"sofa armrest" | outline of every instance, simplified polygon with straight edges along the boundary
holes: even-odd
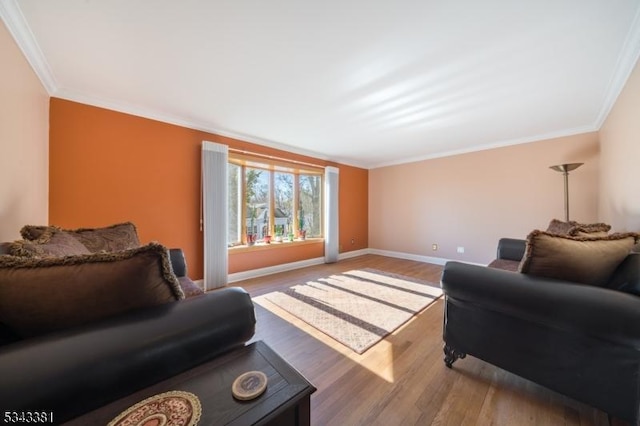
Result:
[[[255,325],[255,312],[250,296],[240,288],[225,288],[196,297],[136,311],[131,313],[75,329],[23,341],[0,348],[0,400],[5,408],[15,410],[52,410],[58,422],[63,422],[155,383],[201,364],[230,349],[242,345],[253,336]]]
[[[526,241],[521,239],[503,238],[498,241],[497,258],[505,260],[521,261],[524,255],[526,247]]]
[[[170,259],[174,273],[178,277],[187,277],[187,268],[186,261],[183,250],[179,248],[170,248],[169,251]]]
[[[640,347],[640,297],[610,289],[533,276],[524,274],[457,262],[447,262],[442,274],[441,283],[445,295],[454,303],[458,300],[485,309],[557,329],[582,333],[627,346]]]

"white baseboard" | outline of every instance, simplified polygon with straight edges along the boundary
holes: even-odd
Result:
[[[341,253],[339,256],[339,260],[342,260],[356,257],[368,254],[370,254],[370,249],[362,249],[358,250]]]
[[[248,279],[255,278],[276,273],[322,264],[325,262],[323,257],[318,258],[308,259],[306,260],[267,267],[239,272],[228,275],[228,282],[231,283]]]
[[[416,261],[434,264],[439,265],[444,265],[450,261],[455,261],[474,265],[483,266],[487,266],[487,264],[467,261],[458,259],[452,259],[436,257],[418,255],[409,253],[397,252],[384,250],[374,249],[368,249],[368,253],[384,256]]]
[[[321,264],[325,263],[323,257],[311,259],[268,267],[234,273],[228,275],[228,282],[231,283],[248,279],[255,278],[280,272],[288,271]],[[369,253],[369,249],[363,249],[339,254],[339,260],[341,260],[361,256]]]
[[[416,261],[434,264],[439,265],[443,265],[447,263],[450,259],[436,257],[425,256],[408,253],[399,252],[383,250],[375,249],[369,249],[369,253],[384,256]]]
[[[287,271],[323,264],[325,258],[319,257],[311,259],[245,271],[229,274],[227,282],[231,283]],[[449,261],[454,259],[424,256],[408,253],[399,252],[375,249],[364,249],[341,253],[338,260],[343,260],[368,254],[372,254],[434,264],[439,265],[444,265]],[[461,261],[460,262],[473,264],[483,266],[487,265],[471,262]],[[202,286],[202,279],[195,282]]]

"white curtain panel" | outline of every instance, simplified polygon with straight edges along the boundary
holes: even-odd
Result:
[[[324,234],[325,242],[325,263],[333,263],[338,261],[339,251],[339,175],[339,169],[335,167],[325,167],[325,230]]]
[[[204,291],[216,288],[224,287],[228,281],[228,256],[227,241],[228,219],[228,146],[206,141],[202,142],[202,170],[204,253]]]

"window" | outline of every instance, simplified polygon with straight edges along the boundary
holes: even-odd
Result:
[[[246,211],[245,219],[246,235],[253,235],[253,243],[256,240],[263,240],[265,236],[270,235],[269,226],[270,184],[269,186],[270,176],[269,171],[246,167],[245,171],[244,188],[246,196],[245,213]]]
[[[291,239],[295,238],[294,218],[294,189],[295,175],[292,173],[274,172],[274,199],[275,201],[274,216],[275,235],[276,239],[282,238],[283,239],[287,238]]]
[[[299,175],[299,195],[300,199],[298,216],[300,222],[299,226],[306,230],[307,236],[314,237],[318,237],[322,236],[322,219],[321,215],[322,209],[322,197],[321,199],[322,188],[321,183],[322,179],[320,175],[308,175]]]
[[[322,237],[323,222],[322,215],[322,169],[305,166],[301,167],[297,164],[231,153],[229,161],[229,219],[228,246],[261,244],[269,242],[287,242],[311,237],[318,238]]]

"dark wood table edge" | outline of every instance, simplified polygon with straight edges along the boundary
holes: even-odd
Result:
[[[248,352],[254,350],[260,353],[264,359],[270,363],[287,382],[303,380],[305,384],[290,385],[287,387],[278,391],[278,393],[294,391],[293,395],[288,397],[289,401],[294,401],[303,412],[298,414],[298,418],[310,419],[310,401],[304,398],[311,395],[317,390],[315,386],[309,382],[303,374],[263,341],[259,340],[251,343],[240,349]],[[264,425],[275,419],[289,409],[289,407],[281,406],[266,416],[256,420],[252,425]],[[228,424],[230,426],[245,426],[247,418],[239,418]],[[304,423],[305,426],[310,423]]]

